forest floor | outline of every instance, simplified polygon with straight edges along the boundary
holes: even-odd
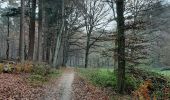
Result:
[[[80,77],[76,75],[72,86],[73,86],[73,91],[74,99],[72,100],[109,100],[109,96],[106,91],[94,86],[87,81]]]
[[[80,78],[76,73],[73,68],[64,68],[66,69],[62,69],[62,73],[61,76],[54,78],[53,78],[47,82],[42,85],[38,86],[32,86],[27,80],[29,76],[29,74],[22,73],[18,74],[1,73],[0,76],[0,100],[108,100],[108,97],[106,93],[105,93],[101,90],[100,89],[93,86],[86,81]]]
[[[79,69],[68,67],[69,68],[64,68],[56,71],[51,74],[55,76],[53,77],[47,76],[45,77],[50,79],[41,84],[33,84],[28,81],[30,77],[30,76],[34,76],[33,80],[35,78],[42,79],[43,76],[35,75],[31,73],[1,73],[0,76],[0,100],[129,100],[131,97],[131,95],[119,95],[114,92],[113,88],[109,87],[105,87],[105,88],[101,86],[93,84],[92,79],[93,81],[98,80],[96,82],[100,83],[102,82],[106,83],[112,79],[111,77],[115,78],[114,77],[113,73],[111,73],[107,70],[102,69],[98,70],[83,69]],[[141,79],[140,77],[150,76],[152,78],[153,76],[156,83],[153,83],[154,86],[157,91],[157,85],[161,79],[162,82],[164,79],[163,77],[157,74],[149,72],[149,73],[134,69],[136,70],[134,71],[133,69],[130,73],[134,74],[135,75]],[[91,82],[87,77],[91,77],[92,78]],[[59,72],[63,72],[60,75]],[[114,83],[114,78],[113,81],[110,81]],[[138,80],[134,79],[136,80],[134,81],[140,81]],[[87,76],[85,79],[86,74]],[[160,91],[159,89],[158,92]]]
[[[31,100],[35,100],[42,95],[43,91],[42,87],[36,87],[36,88],[30,85],[26,80],[29,76],[28,74],[23,74],[25,73],[19,74],[13,74],[5,73],[1,73],[0,76],[0,100],[29,100],[27,99]]]

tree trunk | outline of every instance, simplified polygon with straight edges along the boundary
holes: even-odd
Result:
[[[93,28],[91,25],[89,32],[87,34],[87,41],[86,45],[85,58],[85,68],[89,67],[88,66],[88,59],[90,47],[90,39]]]
[[[124,0],[117,0],[116,2],[117,8],[116,6],[117,10],[117,23],[118,39],[118,73],[117,77],[119,78],[117,80],[118,84],[117,82],[118,86],[118,91],[121,95],[122,94],[124,93],[125,79],[125,42],[124,27]]]
[[[49,58],[48,60],[50,65],[53,63],[53,52],[52,47],[50,47]]]
[[[118,68],[118,55],[117,57],[118,53],[117,55],[118,51],[118,41],[116,38],[115,42],[115,46],[114,57],[114,70],[116,71]],[[116,37],[117,38],[117,34]]]
[[[36,11],[36,0],[32,0],[32,5],[31,14],[30,23],[29,36],[29,46],[28,55],[28,59],[31,60],[33,59],[34,48],[35,36],[35,17],[36,13],[35,15]]]
[[[50,50],[48,46],[46,49],[46,53],[45,51],[46,55],[45,53],[46,57],[45,60],[46,58],[46,62],[51,63],[49,62],[50,54]]]
[[[43,12],[42,14],[43,6],[43,0],[39,0],[39,18],[38,31],[38,57],[37,57],[39,62],[43,61],[42,60],[42,53],[43,51],[42,48],[43,50],[42,45],[42,40],[43,26]]]
[[[68,50],[67,41],[66,43],[67,39],[64,43],[63,54],[63,61],[62,66],[65,67],[66,67],[66,65],[68,58]]]
[[[63,40],[64,44],[63,53],[63,61],[62,66],[65,67],[66,67],[66,64],[68,60],[68,56],[69,44],[69,39],[68,30],[67,23],[65,23],[65,32]]]
[[[8,24],[7,37],[7,47],[6,54],[6,58],[9,59],[9,26],[10,22],[9,19],[9,15],[8,18]]]
[[[53,62],[52,66],[55,67],[57,66],[57,62],[59,50],[60,48],[62,35],[64,27],[65,20],[63,16],[64,16],[64,0],[62,0],[62,24],[58,35],[57,38],[55,49],[55,52],[53,57],[54,59],[53,58]]]
[[[85,67],[86,69],[88,65],[88,61],[89,49],[90,48],[86,47],[85,60]],[[87,40],[87,42],[88,42],[88,41]]]
[[[62,38],[60,47],[58,57],[58,61],[57,65],[60,66],[64,67],[62,66],[63,62],[63,60],[64,56],[63,58],[64,50],[63,52],[64,46],[63,38]]]
[[[21,0],[21,12],[20,25],[20,35],[19,48],[19,58],[21,62],[24,62],[24,25],[25,11],[25,0]]]

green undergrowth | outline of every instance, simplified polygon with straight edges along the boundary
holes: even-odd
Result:
[[[57,69],[51,68],[49,66],[42,64],[39,64],[35,65],[35,66],[33,70],[28,79],[29,83],[31,83],[31,85],[36,86],[40,86],[45,83],[49,81],[51,79],[59,77],[61,75],[61,71]]]
[[[145,82],[146,80],[151,79],[153,83],[153,87],[156,94],[157,93],[161,92],[164,86],[168,85],[168,80],[162,75],[158,73],[154,72],[147,71],[142,69],[132,68],[127,68],[126,73],[125,87],[125,91],[127,94],[131,94],[133,90],[134,91],[137,90],[141,84]],[[81,68],[77,70],[80,76],[84,78],[93,84],[93,85],[106,88],[109,87],[116,91],[117,82],[117,78],[116,71],[114,71],[110,69],[85,69]]]
[[[100,69],[102,70],[98,69],[80,69],[79,71],[81,76],[83,76],[89,80],[94,84],[99,86],[108,87],[115,87],[116,85],[116,77],[113,72],[112,72],[108,70]]]
[[[110,87],[115,90],[116,90],[117,82],[117,77],[114,71],[113,70],[103,69],[78,69],[78,72],[80,76],[90,81],[93,85],[101,87]],[[134,90],[138,87],[140,82],[137,81],[141,81],[135,78],[131,75],[126,75],[125,86],[126,84],[125,88],[126,86],[126,92],[128,92]]]

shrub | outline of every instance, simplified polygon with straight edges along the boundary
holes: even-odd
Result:
[[[0,63],[0,73],[4,72],[3,71],[3,68],[4,64]]]
[[[17,64],[16,65],[14,71],[15,73],[19,73],[23,71],[23,69],[24,65],[20,63],[19,63]]]
[[[29,78],[30,83],[34,86],[41,85],[45,82],[54,77],[58,77],[56,76],[60,75],[60,71],[56,69],[51,69],[48,65],[42,64],[37,64],[33,66],[33,69],[32,74]]]
[[[141,84],[137,90],[133,92],[134,99],[138,99],[143,98],[143,100],[150,100],[150,90],[152,87],[152,81],[150,80],[145,81],[143,84]],[[155,98],[155,97],[154,96],[154,98]]]
[[[33,63],[32,62],[28,62],[28,61],[24,63],[23,72],[27,73],[31,73],[33,69]]]
[[[33,69],[33,64],[32,63],[27,61],[28,62],[22,63],[17,63],[14,68],[14,72],[17,73],[23,72],[27,73],[31,73]]]
[[[37,64],[33,66],[33,74],[37,75],[46,76],[48,73],[49,75],[50,69],[50,67],[48,65],[42,64]]]
[[[13,71],[14,69],[14,65],[12,64],[4,64],[3,68],[3,72],[8,73],[14,72]]]
[[[130,93],[138,88],[141,82],[142,81],[138,80],[134,77],[132,76],[134,75],[128,75],[126,76],[125,85],[125,91],[128,93]]]

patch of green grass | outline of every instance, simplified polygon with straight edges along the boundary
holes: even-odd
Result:
[[[78,71],[81,77],[85,78],[91,82],[93,84],[97,86],[104,87],[111,87],[115,90],[116,90],[117,82],[117,77],[113,70],[109,69],[86,69],[80,68],[82,69],[78,69]],[[127,75],[126,78],[125,82],[126,88],[126,92],[132,91],[136,89],[138,87],[140,83],[139,84],[139,80],[138,80],[131,75]]]
[[[162,75],[170,79],[169,76],[170,78],[170,71],[168,70],[162,71],[162,68],[154,68],[150,66],[143,66],[145,65],[141,66],[138,68],[145,70],[149,72],[158,73],[160,75]]]
[[[158,71],[156,72],[166,77],[168,81],[168,86],[170,86],[170,71]]]
[[[170,76],[170,71],[161,71],[158,73],[160,73],[166,76]]]
[[[164,76],[168,76],[169,78],[170,74],[170,71],[169,70],[161,71],[163,69],[158,67],[155,68],[151,66],[144,65],[140,65],[139,67],[138,65],[138,68],[152,72],[154,72],[164,75]]]
[[[116,83],[114,82],[116,82],[116,78],[114,74],[115,73],[110,72],[112,71],[105,70],[101,69],[103,70],[97,69],[79,69],[80,75],[85,78],[87,79],[95,85],[104,87],[108,86],[115,87]]]

